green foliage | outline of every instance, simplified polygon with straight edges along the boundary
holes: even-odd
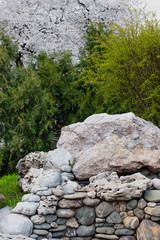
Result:
[[[72,83],[76,78],[77,74],[75,69],[72,64],[70,55],[67,53],[61,53],[48,56],[44,53],[42,53],[34,60],[35,64],[31,64],[27,67],[19,66],[15,65],[18,54],[17,47],[8,37],[3,37],[1,47],[1,51],[0,60],[1,64],[0,71],[1,76],[0,89],[0,139],[3,139],[4,144],[3,148],[0,148],[0,155],[1,173],[3,173],[15,171],[15,166],[18,160],[29,152],[36,151],[47,151],[51,149],[54,144],[54,133],[59,127],[74,121],[74,114],[77,107],[73,98],[75,89],[72,87]]]
[[[124,22],[123,29],[119,24],[114,24],[111,29],[111,33],[108,35],[104,33],[101,37],[97,38],[98,50],[96,45],[90,59],[90,63],[87,68],[83,70],[83,79],[86,84],[91,86],[99,84],[99,86],[105,102],[119,103],[120,112],[127,111],[131,111],[141,117],[151,121],[160,127],[160,50],[160,25],[153,14],[149,19],[141,11],[140,13],[135,10],[129,10],[130,14],[130,22]],[[99,55],[99,46],[102,50]]]
[[[119,109],[120,109],[118,101],[114,101],[110,99],[106,100],[103,95],[104,91],[102,85],[104,84],[100,81],[94,81],[94,78],[99,74],[97,67],[95,63],[95,59],[97,58],[102,61],[104,48],[102,42],[106,43],[106,36],[110,36],[111,32],[110,26],[108,26],[103,23],[93,23],[91,22],[86,31],[86,34],[84,35],[85,45],[81,52],[80,61],[78,67],[80,74],[77,87],[81,93],[81,99],[77,114],[78,117],[81,121],[92,114],[96,113],[107,112],[112,114],[115,113],[120,113]]]
[[[55,105],[56,111],[53,120],[54,125],[55,123],[55,128],[57,129],[62,126],[69,124],[77,120],[75,116],[77,109],[77,103],[79,94],[74,86],[74,82],[78,80],[78,72],[72,63],[71,54],[67,52],[54,53],[50,55],[45,54],[47,53],[42,52],[36,59],[36,64],[33,65],[35,71],[41,80],[42,88],[49,92],[55,101]]]
[[[3,176],[4,177],[0,178],[0,193],[4,195],[6,199],[0,203],[0,208],[7,206],[14,208],[18,202],[21,201],[23,194],[19,187],[18,186],[18,175],[14,174],[11,175]]]

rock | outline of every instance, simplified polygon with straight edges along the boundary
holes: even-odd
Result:
[[[50,189],[43,191],[38,191],[36,194],[40,196],[50,196],[52,194],[52,190]]]
[[[116,230],[112,227],[98,227],[100,228],[96,228],[96,232],[98,233],[102,233],[103,235],[103,233],[108,234],[113,234],[115,231]]]
[[[59,226],[55,229],[52,229],[49,231],[54,232],[60,232],[66,230],[66,226],[65,225],[61,225]]]
[[[97,196],[108,201],[127,200],[131,200],[131,199],[136,197],[137,198],[141,197],[144,191],[151,185],[151,181],[143,175],[139,173],[131,174],[133,175],[123,176],[119,177],[116,172],[106,172],[99,174],[96,176],[90,178],[90,182],[89,186],[96,189],[94,190],[97,191]]]
[[[102,218],[106,217],[114,211],[115,209],[112,205],[111,203],[105,202],[101,202],[96,208],[96,213],[97,217]]]
[[[64,199],[68,199],[72,200],[81,199],[85,198],[87,194],[83,192],[77,192],[77,193],[69,195],[64,195],[63,197]]]
[[[69,219],[65,218],[58,218],[56,222],[57,222],[58,225],[64,225],[67,221]]]
[[[72,228],[78,228],[79,226],[79,225],[76,219],[74,218],[69,219],[66,223],[66,226]]]
[[[77,235],[77,233],[76,229],[70,228],[68,229],[67,230],[65,234],[65,236],[69,237],[73,237]]]
[[[143,209],[146,207],[147,203],[142,197],[138,202],[138,208]]]
[[[127,204],[127,208],[128,210],[132,210],[136,208],[137,206],[137,200],[135,199],[130,200]]]
[[[136,238],[132,236],[124,236],[119,239],[120,240],[136,240]]]
[[[123,221],[124,226],[129,229],[136,229],[139,224],[139,219],[136,217],[126,217]]]
[[[155,221],[160,221],[160,217],[151,216],[151,220],[157,222]]]
[[[45,217],[43,216],[35,215],[31,217],[30,220],[35,224],[41,224],[45,222]]]
[[[31,167],[34,168],[38,169],[43,167],[44,157],[45,159],[46,153],[42,152],[32,152],[28,154],[24,157],[25,158],[20,159],[17,164],[16,167],[20,176],[23,177],[25,176]]]
[[[155,239],[159,240],[160,238],[160,228],[159,224],[155,223],[150,220],[148,220],[144,219],[141,223],[137,230],[137,240],[144,240],[142,239],[148,240]]]
[[[63,199],[59,201],[58,206],[61,208],[80,208],[82,205],[82,201],[80,200],[71,200]]]
[[[3,218],[10,214],[11,212],[8,206],[1,208],[0,211],[0,222],[1,222]]]
[[[59,168],[61,169],[61,167],[68,166],[73,164],[74,160],[71,154],[66,150],[62,148],[58,148],[60,149],[56,149],[52,151],[49,151],[46,156],[44,162],[44,166],[43,164],[44,169]]]
[[[73,210],[69,209],[58,209],[56,215],[58,216],[56,217],[65,218],[70,218],[74,216],[75,214],[75,212]]]
[[[72,173],[64,172],[60,175],[63,177],[61,178],[66,177],[70,180],[74,180],[75,177],[74,176]]]
[[[153,208],[151,207],[146,207],[144,210],[146,214],[151,215],[156,217],[160,217],[160,206],[157,206]]]
[[[0,233],[2,233],[14,235],[18,235],[20,234],[28,237],[29,236],[31,235],[33,227],[33,223],[30,221],[28,217],[22,215],[16,214],[9,214],[11,215],[7,215],[5,218],[4,217],[0,223]]]
[[[39,235],[44,236],[48,234],[48,231],[47,230],[35,229],[34,228],[33,233]]]
[[[41,201],[40,200],[40,205],[37,210],[39,215],[44,216],[50,214],[54,215],[53,214],[57,211],[56,210],[57,201],[51,201],[51,202],[46,199],[47,200]]]
[[[78,179],[87,179],[100,173],[107,171],[115,171],[119,173],[133,173],[146,166],[153,172],[159,172],[160,170],[160,146],[160,129],[156,127],[151,123],[137,117],[133,113],[110,115],[104,113],[100,114],[96,114],[89,117],[83,122],[70,125],[66,127],[62,128],[61,136],[57,144],[57,148],[64,148],[69,151],[76,160],[76,162],[73,168],[73,172]]]
[[[23,191],[26,192],[30,192],[35,193],[39,191],[43,191],[48,190],[48,188],[56,187],[62,183],[62,178],[59,172],[56,171],[58,170],[48,169],[50,170],[45,170],[42,168],[38,169],[34,168],[31,167],[27,174],[24,177],[21,182],[21,186]],[[36,188],[36,189],[33,188],[37,187]]]
[[[160,190],[147,190],[144,194],[144,199],[149,202],[160,202]]]
[[[84,206],[85,207],[82,207],[76,210],[76,212],[75,216],[78,221],[80,224],[88,226],[89,225],[93,224],[95,220],[95,212],[93,208],[88,207]]]
[[[40,197],[36,195],[31,194],[27,194],[22,197],[22,202],[39,202],[40,201]]]
[[[51,228],[50,224],[44,223],[42,224],[37,224],[39,225],[35,224],[34,227],[34,228],[38,229],[42,229],[47,230]]]
[[[5,196],[2,194],[0,194],[0,202],[4,200],[5,200]]]
[[[64,195],[64,191],[60,189],[53,188],[52,191],[52,192],[55,196],[60,197]]]
[[[151,180],[151,182],[154,188],[158,190],[160,190],[160,179],[156,178],[155,178]]]
[[[63,181],[62,186],[61,184],[62,190],[63,190],[65,195],[72,194],[74,194],[76,190],[80,188],[79,184],[77,182],[71,181],[67,179],[68,180]]]
[[[64,236],[64,232],[53,232],[52,235],[53,238],[52,239],[60,240],[59,239]]]
[[[100,203],[100,199],[96,198],[98,199],[92,199],[88,197],[86,197],[83,201],[84,205],[92,207],[96,206]]]
[[[117,224],[122,222],[122,218],[120,216],[117,212],[112,212],[107,218],[106,220],[108,223],[112,223]]]
[[[154,202],[148,202],[147,205],[148,207],[152,207],[153,208],[157,206],[158,205]]]
[[[12,211],[13,213],[22,214],[29,216],[35,215],[36,211],[39,206],[39,203],[29,202],[18,202],[16,206]]]
[[[120,238],[118,236],[114,235],[98,234],[95,234],[95,235],[98,239],[101,238],[99,239],[103,238],[101,239],[113,240],[117,240]]]
[[[143,210],[138,208],[135,208],[134,211],[133,211],[135,216],[137,216],[141,221],[145,216],[145,214]]]
[[[20,235],[12,235],[4,234],[0,233],[0,239],[3,240],[12,240],[10,239],[15,240],[34,240],[31,238]]]
[[[115,232],[115,234],[119,236],[128,235],[132,235],[136,232],[135,231],[124,228],[125,229],[117,229]]]
[[[50,224],[51,223],[57,220],[57,216],[55,215],[46,215],[45,218],[46,222]]]
[[[95,229],[94,225],[90,225],[92,226],[81,226],[77,229],[77,233],[79,237],[87,237],[88,236],[89,237],[95,234]]]

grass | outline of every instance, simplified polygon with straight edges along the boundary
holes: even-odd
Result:
[[[10,175],[4,176],[0,178],[0,194],[2,194],[4,195],[6,199],[0,203],[0,208],[7,206],[12,207],[10,208],[15,207],[18,202],[22,200],[21,199],[24,194],[21,190],[18,185],[18,176],[17,174],[14,174]]]

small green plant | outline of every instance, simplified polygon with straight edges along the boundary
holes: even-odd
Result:
[[[0,208],[7,206],[11,207],[12,208],[20,201],[24,193],[21,190],[18,185],[18,176],[17,174],[14,174],[10,175],[4,176],[0,178],[0,193],[4,195],[6,199],[0,203]]]

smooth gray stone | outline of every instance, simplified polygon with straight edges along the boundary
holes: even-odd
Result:
[[[149,202],[160,202],[160,190],[148,190],[146,191],[145,191],[144,195],[144,199]]]
[[[120,216],[117,212],[112,212],[107,218],[106,220],[108,223],[112,223],[117,224],[122,222],[122,218]]]
[[[34,229],[33,232],[34,233],[38,235],[44,236],[48,234],[48,231],[39,229]]]
[[[34,228],[38,229],[42,229],[47,230],[51,228],[50,224],[44,223],[42,224],[36,225],[35,223]]]
[[[55,215],[46,215],[45,218],[47,223],[49,223],[49,224],[56,221],[57,220],[57,216]]]
[[[36,195],[32,194],[27,194],[22,197],[22,202],[39,202],[40,201],[40,197]]]
[[[8,206],[5,207],[0,209],[0,221],[1,223],[2,219],[11,213],[11,211]]]
[[[94,235],[95,233],[95,229],[94,225],[90,225],[92,226],[81,226],[77,229],[77,233],[79,237],[89,237]]]
[[[76,212],[75,216],[78,221],[80,224],[88,226],[89,225],[93,224],[95,220],[95,212],[94,208],[83,206],[85,207],[82,207],[76,210]]]
[[[111,203],[105,202],[104,201],[100,203],[96,208],[96,213],[97,217],[102,218],[106,217],[112,213],[115,209],[112,205]]]
[[[49,189],[45,191],[38,191],[36,194],[40,196],[50,196],[52,194],[52,190],[50,189]]]
[[[74,176],[72,173],[63,172],[61,175],[63,179],[63,176],[68,178],[70,180],[74,180],[75,177]]]
[[[62,225],[66,223],[68,219],[64,218],[58,218],[56,222],[58,223],[56,224]]]
[[[33,224],[29,219],[28,217],[18,214],[9,214],[11,215],[7,215],[5,218],[4,217],[0,223],[0,232],[2,233],[14,235],[18,235],[20,234],[28,237],[29,236],[32,234]]]
[[[127,208],[128,210],[132,210],[136,208],[137,207],[138,201],[135,199],[130,200],[127,204]]]
[[[132,235],[136,232],[135,231],[127,229],[128,228],[123,228],[125,229],[118,229],[115,231],[115,235],[121,235],[119,236],[129,235],[127,236]]]

